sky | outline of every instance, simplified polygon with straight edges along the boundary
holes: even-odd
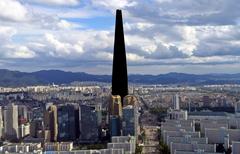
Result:
[[[77,72],[85,72],[93,74],[111,74],[112,66],[114,34],[115,14],[115,9],[122,9],[124,24],[125,40],[127,56],[128,70],[128,74],[160,74],[172,72],[192,73],[196,74],[215,73],[240,73],[240,5],[239,0],[0,0],[0,69],[8,69],[29,72],[41,70],[57,69],[61,70]]]

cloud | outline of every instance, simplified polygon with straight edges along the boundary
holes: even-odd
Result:
[[[75,27],[80,27],[80,26],[69,22],[65,20],[60,20],[57,24],[57,26],[61,29],[71,29]]]
[[[114,10],[117,9],[121,9],[127,7],[135,6],[136,4],[136,2],[131,0],[120,0],[122,1],[116,0],[110,0],[112,1],[106,0],[91,0],[93,5],[102,6],[108,9]]]
[[[80,41],[75,44],[71,44],[67,42],[62,42],[57,39],[54,35],[46,33],[45,36],[46,41],[48,50],[49,50],[49,53],[51,56],[64,57],[69,55],[74,56],[74,54],[79,54],[83,53],[83,50],[82,45]],[[70,56],[69,58],[71,59]]]
[[[8,26],[0,26],[0,42],[3,43],[10,41],[11,37],[15,34],[16,34],[16,29],[13,28]]]
[[[158,66],[163,70],[162,66],[168,67],[172,70],[180,70],[180,66],[188,67],[192,66],[204,69],[213,65],[219,67],[239,64],[240,49],[239,12],[240,6],[236,0],[200,0],[196,1],[192,0],[184,0],[180,1],[168,0],[131,0],[111,1],[103,0],[99,1],[95,0],[87,1],[72,0],[68,1],[58,0],[33,0],[35,1],[0,0],[0,7],[1,10],[0,15],[0,59],[1,67],[6,66],[16,67],[16,69],[31,67],[34,69],[49,68],[77,69],[94,70],[107,68],[112,62],[114,35],[114,21],[115,9],[123,9],[125,40],[127,54],[128,66],[137,72],[141,70],[144,72],[144,68]]]
[[[35,57],[36,56],[37,56],[35,52],[31,50],[26,46],[21,45],[9,44],[5,44],[7,45],[2,45],[0,48],[0,57],[6,59],[30,59]]]
[[[51,5],[58,5],[63,6],[61,5],[70,6],[78,5],[80,1],[78,0],[33,0],[34,2],[42,4]]]
[[[205,26],[203,27],[201,26],[197,28],[197,35],[199,35],[199,44],[197,48],[194,52],[193,54],[196,56],[206,57],[211,56],[215,56],[236,55],[236,56],[240,55],[239,51],[240,47],[239,36],[240,35],[239,26],[231,25],[227,26]]]
[[[27,10],[19,1],[13,0],[1,0],[0,3],[0,17],[2,20],[19,21],[23,21],[27,20],[27,15],[28,11]]]
[[[144,60],[144,57],[142,56],[140,56],[136,54],[131,53],[127,53],[126,56],[128,61],[129,59],[130,62],[134,61],[132,62],[138,62]]]
[[[200,0],[196,1],[192,0],[184,0],[178,1],[166,0],[162,1],[162,0],[158,1],[152,0],[149,1],[139,0],[134,7],[126,7],[127,12],[134,17],[139,18],[156,23],[167,24],[177,24],[200,25],[221,25],[236,24],[236,20],[238,19],[240,13],[239,12],[240,6],[237,0],[231,0],[227,1],[223,0],[215,0],[211,1],[205,0]]]
[[[6,56],[5,54],[6,58],[12,58],[25,59],[34,58],[36,56],[35,52],[29,49],[28,47],[24,46],[7,46],[6,49]]]
[[[0,60],[3,58],[21,58],[19,59],[33,58],[36,56],[35,52],[31,50],[26,46],[22,45],[17,45],[12,42],[12,37],[17,34],[17,30],[15,28],[11,27],[4,26],[0,26]]]

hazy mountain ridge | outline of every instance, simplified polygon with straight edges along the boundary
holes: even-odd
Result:
[[[76,81],[82,82],[87,81],[107,82],[111,82],[111,75],[95,75],[89,74],[82,72],[68,72],[57,70],[45,70],[29,73],[17,71],[12,71],[5,69],[0,69],[0,86],[17,86],[36,85],[41,84],[41,85],[54,83],[57,84],[67,84]],[[130,83],[156,84],[185,84],[189,85],[208,84],[227,84],[232,83],[240,84],[240,73],[234,74],[208,74],[198,75],[194,74],[176,73],[167,73],[169,74],[151,75],[138,75],[140,74],[129,75],[128,79]]]

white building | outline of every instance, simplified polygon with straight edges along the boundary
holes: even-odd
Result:
[[[44,151],[72,151],[73,147],[73,142],[48,142],[50,143],[45,143],[44,146]]]
[[[111,138],[112,142],[113,143],[108,143],[107,146],[108,149],[124,149],[124,153],[132,154],[135,153],[136,143],[136,138],[132,136],[115,136]]]
[[[4,131],[3,126],[3,122],[2,111],[2,107],[0,105],[0,140],[3,136],[3,129]]]
[[[187,120],[188,119],[188,115],[187,111],[183,110],[175,110],[170,108],[168,111],[168,117],[169,119],[178,120]]]
[[[5,139],[12,140],[17,140],[19,138],[18,127],[18,106],[13,104],[13,103],[9,104],[8,103],[8,107],[7,105],[4,111],[4,133]]]
[[[36,152],[41,153],[42,149],[41,148],[41,143],[20,143],[14,144],[16,143],[11,143],[9,144],[3,145],[0,149],[0,153],[29,153]]]
[[[232,154],[239,154],[240,150],[240,142],[238,141],[233,141],[232,144]]]
[[[180,110],[179,99],[179,95],[177,94],[173,96],[173,104],[174,108],[172,109],[176,110]]]
[[[19,126],[19,138],[23,138],[28,135],[30,134],[30,125],[28,122],[27,124],[23,124]]]
[[[216,151],[216,145],[209,144],[205,144],[189,143],[176,143],[172,142],[170,146],[170,150],[171,154],[175,154],[176,151],[184,151],[188,152],[186,151],[190,152],[199,151],[208,152],[215,153]]]
[[[208,139],[209,143],[213,144],[218,143],[225,143],[225,138],[228,138],[229,139],[229,143],[232,144],[233,141],[240,141],[240,129],[228,129],[224,127],[220,127],[222,128],[206,128],[205,131],[205,135]]]

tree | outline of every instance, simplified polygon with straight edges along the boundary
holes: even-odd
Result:
[[[137,143],[136,147],[135,154],[142,154],[143,147],[138,145]]]

